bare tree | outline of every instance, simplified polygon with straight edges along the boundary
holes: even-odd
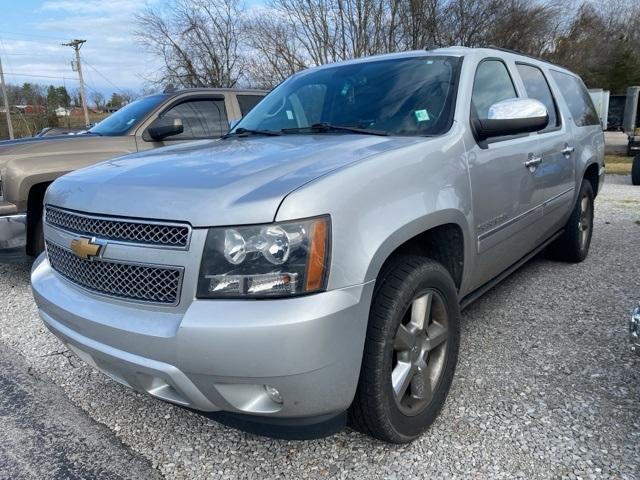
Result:
[[[246,68],[246,73],[252,86],[269,89],[275,86],[292,74],[307,67],[310,63],[309,59],[304,57],[302,45],[298,40],[291,25],[284,18],[280,17],[269,11],[259,10],[248,20],[250,53]]]
[[[105,98],[103,94],[99,92],[95,91],[91,94],[91,99],[95,106],[96,110],[100,111],[104,110],[105,104]]]
[[[157,84],[187,87],[248,85],[271,88],[292,74],[307,67],[380,53],[454,45],[505,47],[544,57],[567,66],[583,76],[589,85],[601,86],[640,82],[640,4],[635,0],[467,0],[269,0],[265,6],[247,11],[237,0],[172,0],[162,8],[148,7],[137,19],[139,40],[164,61],[156,78]]]
[[[244,40],[244,23],[242,18],[243,12],[238,0],[174,0],[159,8],[148,7],[136,17],[138,39],[165,62],[155,81],[161,84],[173,84],[185,87],[232,87],[236,85],[243,74],[245,66],[245,58],[240,52],[240,46]]]

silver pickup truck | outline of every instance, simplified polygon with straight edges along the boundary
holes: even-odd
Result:
[[[388,442],[408,442],[417,437],[433,422],[444,403],[454,375],[460,341],[460,310],[543,249],[561,261],[580,262],[588,255],[593,226],[594,200],[604,180],[604,137],[596,112],[580,78],[559,66],[508,51],[454,47],[371,57],[318,67],[293,75],[265,98],[222,140],[197,142],[126,156],[66,175],[52,184],[45,198],[45,252],[31,270],[33,291],[44,324],[81,358],[122,384],[166,401],[206,412],[224,411],[273,426],[337,426],[349,419],[354,428]]]
[[[46,136],[7,141],[0,141],[0,254],[12,253],[38,255],[44,248],[42,229],[42,204],[46,188],[58,177],[70,171],[114,157],[195,139],[218,138],[227,133],[230,122],[235,122],[252,109],[264,96],[266,92],[258,90],[226,89],[193,89],[147,96],[124,107],[83,134]]]

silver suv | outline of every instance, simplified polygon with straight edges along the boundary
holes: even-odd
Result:
[[[207,412],[224,411],[274,425],[340,425],[348,417],[353,427],[388,442],[408,442],[420,435],[435,419],[447,396],[458,357],[460,310],[544,248],[558,259],[577,263],[587,256],[592,235],[594,198],[603,182],[603,130],[581,79],[558,66],[512,52],[458,47],[372,57],[314,68],[292,76],[266,97],[224,139],[191,143],[130,155],[71,173],[54,182],[45,197],[45,251],[32,270],[33,290],[44,324],[81,358],[122,384],[176,404]]]

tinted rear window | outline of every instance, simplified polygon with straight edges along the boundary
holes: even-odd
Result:
[[[242,116],[246,115],[252,109],[262,100],[263,96],[259,95],[237,95],[237,99],[239,104]]]
[[[570,112],[576,125],[580,127],[592,125],[600,125],[600,121],[589,94],[583,83],[579,78],[559,71],[551,70],[552,77],[558,85],[561,93],[567,103]]]
[[[530,65],[522,64],[517,64],[518,71],[523,81],[528,98],[529,97],[537,100],[544,104],[548,112],[549,118],[549,122],[548,126],[545,130],[553,129],[559,125],[555,101],[545,77],[542,71],[538,68]]]

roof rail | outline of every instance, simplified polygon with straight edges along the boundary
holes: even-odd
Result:
[[[550,61],[540,57],[525,53],[516,49],[510,49],[493,45],[489,45],[483,48],[487,48],[523,56],[539,61],[549,64],[559,66]]]

